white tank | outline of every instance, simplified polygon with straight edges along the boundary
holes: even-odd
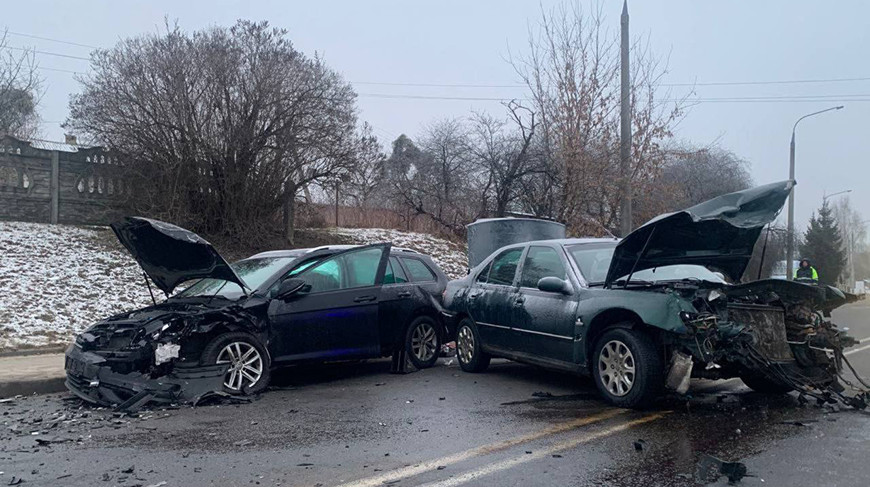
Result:
[[[509,217],[505,218],[481,219],[467,225],[468,254],[469,268],[473,268],[497,249],[507,245],[537,240],[562,239],[566,236],[565,226],[557,222],[532,218],[517,218]]]

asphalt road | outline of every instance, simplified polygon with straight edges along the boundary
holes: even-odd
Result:
[[[87,406],[65,394],[26,397],[0,404],[0,486],[23,478],[22,486],[238,486],[406,486],[543,485],[694,486],[696,466],[702,454],[745,463],[751,476],[743,479],[741,485],[787,485],[866,486],[870,473],[870,413],[799,404],[794,396],[765,396],[751,392],[739,381],[695,381],[689,399],[666,397],[652,411],[636,412],[608,407],[599,399],[591,381],[499,360],[485,374],[463,374],[452,360],[444,359],[434,368],[406,375],[388,375],[389,361],[289,369],[275,375],[275,388],[249,404],[218,404],[143,412],[131,417]],[[863,342],[847,356],[866,377],[870,377],[870,303],[838,309],[833,318]],[[727,485],[724,477],[714,484]]]

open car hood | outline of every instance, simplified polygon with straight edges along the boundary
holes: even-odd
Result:
[[[605,283],[609,287],[616,280],[640,270],[676,264],[694,264],[707,266],[721,272],[733,282],[739,281],[749,262],[755,244],[764,226],[774,220],[782,208],[794,184],[793,179],[756,187],[720,196],[678,212],[661,215],[651,220],[628,235],[616,246]]]
[[[158,288],[168,295],[178,284],[192,279],[209,278],[221,279],[239,284],[243,289],[247,287],[230,266],[206,240],[194,233],[174,225],[160,221],[138,217],[127,217],[110,225],[119,240],[127,249]]]

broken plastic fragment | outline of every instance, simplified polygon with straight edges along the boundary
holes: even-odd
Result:
[[[178,358],[180,350],[180,345],[172,343],[167,343],[158,345],[155,350],[155,364],[159,365],[163,363],[168,362],[172,359]]]

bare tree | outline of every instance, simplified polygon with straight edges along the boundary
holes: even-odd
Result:
[[[40,120],[37,112],[37,108],[41,92],[42,80],[37,73],[37,65],[34,52],[28,49],[20,51],[8,44],[7,32],[5,30],[0,36],[0,135],[9,135],[23,139],[28,139],[33,137],[38,133]]]
[[[648,190],[638,196],[636,206],[642,222],[662,213],[681,210],[720,195],[745,189],[751,187],[753,183],[749,170],[749,163],[726,149],[713,145],[708,147],[696,148],[689,146],[676,146],[666,150],[663,163],[659,173],[652,178],[647,185]]]
[[[477,113],[472,117],[469,138],[469,149],[474,163],[479,166],[482,176],[478,178],[482,200],[481,211],[495,217],[505,217],[513,204],[521,195],[522,181],[529,176],[543,171],[533,153],[532,141],[535,135],[536,121],[534,112],[516,102],[505,104],[509,114],[508,121],[503,121],[484,113]],[[489,199],[493,200],[490,211]],[[513,129],[509,130],[508,123]]]
[[[621,195],[618,189],[619,96],[619,33],[607,28],[600,2],[587,13],[575,2],[542,12],[539,24],[530,30],[528,53],[511,59],[516,71],[530,90],[539,123],[537,142],[548,172],[529,181],[525,204],[528,208],[545,209],[567,223],[572,232],[584,234],[601,234],[617,226]],[[664,163],[662,143],[672,137],[671,129],[683,114],[683,102],[665,102],[671,95],[661,91],[660,79],[666,70],[662,61],[652,55],[646,42],[635,41],[632,46],[632,73],[631,102],[633,126],[632,175],[636,195],[644,193],[649,182]],[[552,194],[540,190],[547,187],[552,188]]]
[[[464,226],[479,215],[480,209],[476,202],[474,181],[477,175],[475,165],[471,163],[471,154],[469,148],[467,128],[460,119],[449,119],[437,122],[427,127],[421,140],[419,149],[408,147],[405,160],[401,162],[407,166],[398,169],[394,183],[395,194],[401,199],[402,203],[414,216],[425,215],[456,235],[464,235]]]
[[[133,201],[138,211],[211,232],[252,235],[251,227],[272,228],[276,217],[283,213],[283,232],[292,244],[295,221],[295,197],[300,189],[324,180],[352,165],[357,145],[354,135],[357,121],[353,88],[319,58],[309,58],[294,49],[284,30],[270,28],[266,22],[239,21],[230,28],[216,27],[188,34],[168,24],[165,32],[122,40],[113,48],[93,52],[91,74],[79,78],[83,91],[70,99],[70,115],[66,126],[115,151],[138,180]]]
[[[348,180],[345,185],[347,196],[355,206],[362,208],[369,208],[375,205],[385,205],[389,199],[386,194],[387,185],[384,179],[386,156],[378,139],[374,136],[370,125],[364,124],[360,134],[357,139],[358,146],[355,152],[354,163],[348,174]]]

